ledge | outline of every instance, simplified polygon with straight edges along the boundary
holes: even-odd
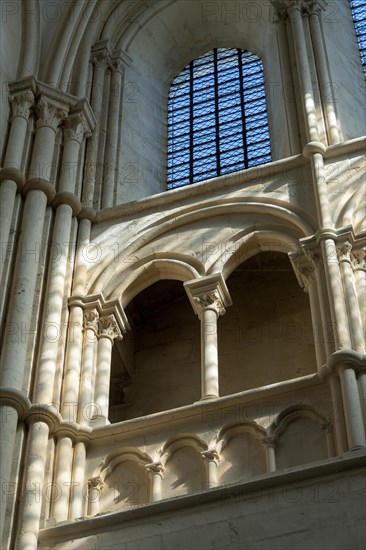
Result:
[[[152,209],[156,210],[159,206],[171,204],[176,202],[183,201],[190,197],[198,197],[202,195],[207,195],[208,192],[217,192],[232,187],[258,181],[258,183],[263,182],[263,178],[269,179],[269,178],[286,170],[309,166],[309,161],[301,154],[292,156],[254,167],[178,188],[161,192],[157,194],[134,201],[98,211],[93,222],[98,223],[123,217],[139,213],[144,213],[148,212]],[[366,138],[364,136],[327,147],[324,155],[324,159],[332,159],[346,154],[358,152],[364,154],[366,143]]]
[[[350,453],[337,457],[268,474],[257,476],[251,480],[216,488],[208,489],[207,491],[164,500],[154,503],[144,505],[125,511],[105,513],[91,518],[81,518],[63,523],[53,527],[42,529],[39,534],[39,542],[43,544],[54,543],[61,540],[74,539],[120,528],[139,519],[165,514],[197,506],[205,505],[223,500],[234,499],[239,502],[254,493],[282,486],[297,484],[308,485],[320,478],[332,478],[340,473],[355,470],[364,471],[366,452],[363,450]]]
[[[143,416],[136,418],[116,423],[94,428],[89,436],[91,441],[96,441],[116,435],[120,436],[141,429],[146,431],[168,423],[173,423],[181,420],[212,416],[217,412],[227,408],[238,406],[244,406],[254,401],[258,401],[289,392],[291,392],[323,384],[317,373],[306,375],[306,376],[269,385],[251,389],[227,396],[214,399],[200,401],[178,408]]]
[[[170,204],[184,200],[190,197],[196,197],[202,195],[206,195],[209,191],[214,192],[220,191],[230,187],[234,187],[248,182],[263,181],[265,177],[267,179],[276,174],[282,173],[284,169],[294,169],[303,166],[308,166],[308,160],[304,158],[302,154],[301,154],[253,167],[193,184],[174,189],[169,190],[147,197],[134,201],[101,210],[97,213],[94,223],[115,219],[138,213],[145,213],[152,209],[156,210],[159,206],[164,205],[165,207]]]

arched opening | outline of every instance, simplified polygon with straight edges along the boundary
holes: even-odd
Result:
[[[146,288],[133,299],[125,309],[132,329],[121,342],[117,342],[113,350],[111,371],[109,420],[113,423],[190,404],[200,399],[200,340],[199,323],[193,312],[182,283],[175,280],[161,280]]]
[[[241,391],[303,376],[316,371],[316,362],[308,296],[298,285],[287,255],[277,252],[261,252],[238,266],[226,281],[233,304],[219,321],[219,367],[220,395],[223,396]]]

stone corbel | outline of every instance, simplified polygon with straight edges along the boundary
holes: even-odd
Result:
[[[289,254],[289,258],[291,262],[293,269],[299,284],[302,289],[306,292],[308,292],[308,286],[316,279],[314,266],[310,259],[304,254]]]

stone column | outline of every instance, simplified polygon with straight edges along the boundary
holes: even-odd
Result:
[[[340,142],[340,136],[336,112],[333,84],[328,68],[326,53],[323,38],[323,31],[321,17],[321,11],[326,7],[326,2],[319,0],[312,0],[307,6],[312,42],[314,50],[315,60],[319,82],[320,90],[322,98],[322,104],[329,146]]]
[[[351,334],[352,346],[357,352],[364,353],[364,342],[361,318],[360,319],[359,304],[355,284],[352,262],[352,255],[351,257],[352,245],[348,240],[338,246],[337,250],[343,283],[346,302],[347,306],[350,330]]]
[[[202,457],[208,462],[208,489],[218,487],[217,472],[217,464],[220,459],[219,453],[214,449],[209,449],[206,451],[201,452]]]
[[[124,66],[121,59],[117,57],[113,59],[112,66],[112,74],[110,86],[109,99],[107,138],[104,163],[104,174],[102,188],[102,201],[101,206],[104,208],[113,206],[115,184],[117,167],[118,161],[117,156],[119,132],[121,132],[119,125],[119,118],[122,100],[123,90]]]
[[[366,247],[357,247],[355,246],[352,252],[353,260],[352,264],[354,272],[354,277],[355,281],[361,319],[364,347],[366,344]]]
[[[110,381],[111,365],[112,347],[115,339],[122,339],[122,334],[117,323],[115,316],[112,314],[107,316],[100,316],[99,325],[97,359],[97,367],[94,397],[95,406],[97,407],[97,414],[104,424],[108,423],[109,407],[109,399]]]
[[[28,439],[25,462],[23,484],[24,489],[21,500],[19,523],[20,529],[17,540],[16,546],[17,550],[36,550],[38,547],[38,536],[40,521],[42,502],[42,493],[46,460],[49,432],[49,426],[44,420],[37,422],[38,413],[30,417]]]
[[[318,121],[312,83],[304,31],[303,18],[305,11],[306,3],[302,0],[271,0],[280,17],[286,19],[291,27],[293,39],[293,46],[295,54],[301,96],[306,128],[307,141],[319,141]]]
[[[152,473],[152,502],[156,502],[162,500],[162,481],[163,475],[165,470],[163,465],[160,463],[150,463],[145,466],[146,469]]]
[[[0,184],[1,240],[0,282],[2,279],[3,269],[10,252],[8,248],[10,230],[17,190],[20,191],[24,183],[24,176],[22,170],[22,159],[25,140],[28,125],[28,121],[34,101],[34,95],[31,88],[27,88],[11,95],[9,99],[12,113],[10,129],[5,156],[4,166],[0,174],[1,186]]]
[[[74,519],[82,517],[87,514],[85,510],[87,493],[84,486],[84,477],[86,461],[86,444],[84,441],[80,441],[75,444],[74,453],[73,471],[71,492],[70,505],[70,513],[69,515],[70,519]]]
[[[78,414],[78,422],[81,424],[88,424],[88,419],[92,418],[94,412],[96,415],[98,411],[94,411],[93,407],[94,407],[93,401],[94,395],[93,372],[98,340],[99,314],[97,308],[94,308],[86,311],[84,315],[82,364],[80,390],[80,394]]]
[[[93,207],[94,192],[96,180],[97,163],[101,121],[101,116],[103,105],[103,93],[106,70],[110,61],[110,46],[108,41],[102,41],[95,44],[92,49],[92,62],[94,66],[93,84],[91,98],[91,106],[96,119],[96,124],[95,129],[87,147],[85,165],[85,173],[82,200],[83,204],[88,207]]]
[[[289,93],[294,95],[295,86],[292,80],[289,46],[287,37],[286,20],[285,14],[277,13],[277,21],[276,19],[279,54],[281,59],[282,75],[282,80],[280,89],[284,99],[287,116],[287,124],[286,131],[288,132],[291,155],[298,154],[301,150],[300,130],[297,112],[296,108],[296,104],[293,97],[289,97]]]
[[[54,191],[52,185],[41,176],[46,175],[45,170],[51,165],[52,161],[57,127],[66,115],[68,107],[43,95],[38,102],[37,113],[38,119],[30,172],[33,178],[28,181],[24,188],[26,195],[21,228],[17,251],[7,323],[7,327],[18,327],[17,331],[9,332],[5,335],[1,358],[1,387],[10,387],[18,390],[22,390],[28,343],[28,338],[21,337],[21,328],[28,332],[31,327],[32,312],[37,279],[38,265],[37,253],[40,253],[40,239],[42,234],[45,214],[48,201],[54,197]],[[17,421],[17,414],[8,416],[8,425],[3,427],[6,433],[7,444],[2,446],[0,450],[0,462],[2,470],[2,481],[7,482],[9,478],[12,458],[9,449],[13,448]]]
[[[101,492],[104,487],[104,482],[100,476],[97,476],[88,480],[88,516],[94,516],[98,513],[99,509],[99,505],[101,494]]]
[[[52,203],[56,210],[55,219],[51,243],[51,252],[48,277],[48,299],[44,316],[44,325],[47,331],[47,336],[42,339],[36,386],[36,401],[50,403],[53,399],[53,389],[57,366],[56,361],[60,343],[61,326],[63,306],[65,281],[68,267],[68,258],[72,217],[80,212],[81,206],[75,194],[76,172],[81,142],[85,136],[89,135],[89,126],[82,111],[79,106],[65,122],[64,135],[64,143],[59,184],[59,192]],[[86,104],[82,103],[81,109],[87,109]],[[89,111],[89,120],[91,115]]]
[[[70,437],[61,435],[57,441],[55,468],[53,481],[54,497],[50,515],[56,522],[67,520],[69,516],[69,509],[70,491],[72,475],[73,449],[73,442]]]
[[[276,459],[275,446],[275,442],[274,438],[269,436],[270,437],[267,437],[263,438],[263,442],[266,448],[266,453],[267,471],[268,473],[275,472],[276,470]]]
[[[217,332],[217,320],[219,316],[224,314],[227,306],[231,305],[231,299],[224,280],[221,274],[215,274],[196,280],[188,281],[183,283],[193,308],[200,319],[201,323],[201,399],[217,398],[219,395],[219,378],[218,355]]]
[[[290,254],[289,256],[299,283],[300,285],[309,296],[310,306],[310,311],[312,320],[313,332],[318,372],[326,360],[326,357],[323,336],[323,332],[318,329],[322,326],[322,318],[319,305],[319,300],[316,285],[316,279],[314,266],[309,261],[304,254],[298,254],[294,255]]]
[[[366,447],[365,430],[359,392],[355,370],[354,369],[352,363],[343,362],[337,368],[341,383],[343,404],[346,424],[349,451],[360,449]]]

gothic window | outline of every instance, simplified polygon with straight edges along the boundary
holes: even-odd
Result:
[[[190,63],[180,72],[171,85],[168,102],[168,162],[167,173],[168,189],[180,187],[207,179],[227,174],[271,161],[270,143],[262,61],[251,52],[229,48],[218,48],[210,51]]]
[[[366,77],[366,0],[350,0],[351,10],[356,32],[361,59],[365,76]]]

